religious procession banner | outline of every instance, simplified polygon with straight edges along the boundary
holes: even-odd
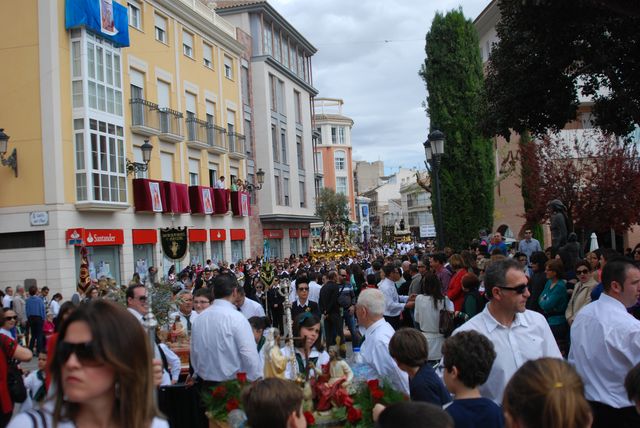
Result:
[[[183,258],[186,253],[188,244],[187,233],[187,227],[170,228],[160,229],[160,240],[163,251],[166,257],[173,260],[178,260]]]

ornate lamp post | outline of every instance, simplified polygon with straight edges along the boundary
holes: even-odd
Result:
[[[442,216],[441,199],[440,180],[439,173],[441,156],[444,154],[444,146],[445,136],[440,130],[433,130],[429,135],[427,140],[423,143],[426,159],[425,166],[431,171],[435,186],[435,194],[437,203],[436,218],[436,227],[437,241],[439,249],[443,249],[445,240],[444,237],[444,228]]]

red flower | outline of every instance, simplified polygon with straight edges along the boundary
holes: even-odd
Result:
[[[347,419],[351,424],[355,424],[362,419],[362,412],[360,409],[353,407],[349,407],[347,411]]]
[[[382,399],[384,396],[384,392],[380,389],[376,389],[372,391],[371,392],[372,398],[377,401]]]
[[[243,372],[238,372],[237,375],[237,379],[240,383],[244,383],[247,382],[247,374]]]
[[[314,425],[315,423],[315,419],[313,415],[310,411],[305,411],[304,414],[304,416],[308,425]]]
[[[226,405],[226,409],[228,412],[232,412],[231,411],[239,408],[239,401],[235,398],[231,398],[227,401]]]
[[[370,391],[373,391],[379,389],[379,382],[377,379],[373,379],[366,382]]]
[[[219,385],[219,386],[212,390],[212,394],[213,398],[218,399],[224,398],[224,397],[227,393],[226,387],[223,385]]]

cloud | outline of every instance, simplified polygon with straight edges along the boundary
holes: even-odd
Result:
[[[425,85],[418,72],[425,58],[424,41],[435,13],[448,11],[462,6],[466,17],[474,20],[490,0],[465,0],[461,1],[435,0],[268,0],[271,5],[308,40],[319,50],[312,58],[314,85],[320,92],[319,97],[343,98],[343,113],[354,120],[352,135],[354,158],[371,161],[383,159],[386,168],[409,167],[423,167],[423,150],[421,144],[427,137],[429,122],[422,105],[427,95]]]

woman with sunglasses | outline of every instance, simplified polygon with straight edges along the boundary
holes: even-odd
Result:
[[[14,359],[20,361],[27,362],[31,360],[32,356],[32,352],[28,349],[19,345],[13,338],[4,334],[0,334],[0,428],[6,427],[12,415],[14,404],[9,393],[7,378],[9,362]],[[0,319],[5,319],[6,312],[0,307]]]
[[[579,261],[576,265],[575,270],[578,280],[573,293],[569,301],[565,314],[569,327],[574,320],[578,312],[586,305],[591,302],[591,291],[597,286],[598,282],[594,279],[589,261]]]
[[[16,326],[18,317],[15,311],[11,309],[5,309],[4,315],[0,329],[0,333],[9,337],[15,340],[17,339],[17,335]]]
[[[114,303],[100,299],[81,306],[72,312],[62,325],[51,365],[54,392],[41,410],[19,414],[10,424],[10,428],[41,427],[43,418],[47,427],[71,428],[76,427],[126,427],[155,428],[168,427],[167,422],[157,417],[158,413],[153,397],[154,384],[152,364],[152,355],[148,338],[139,322],[127,311]]]

